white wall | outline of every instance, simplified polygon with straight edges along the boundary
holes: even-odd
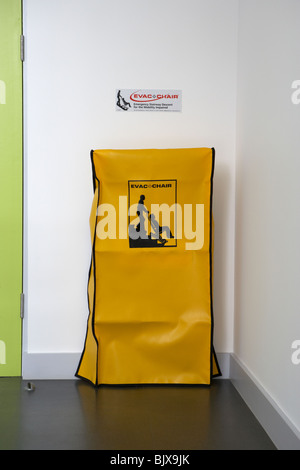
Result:
[[[300,272],[300,253],[299,249],[300,229],[299,205],[300,195],[300,105],[292,104],[292,82],[300,78],[300,2],[296,0],[241,0],[239,19],[238,95],[237,130],[236,258],[235,305],[235,353],[296,428],[300,431],[300,410],[299,401],[300,379],[300,365],[294,365],[291,360],[293,340],[300,339],[300,290],[299,286]]]
[[[89,214],[92,196],[92,183],[89,153],[92,148],[125,148],[214,146],[216,150],[216,164],[214,194],[215,240],[215,344],[216,352],[231,352],[233,347],[234,230],[236,73],[237,45],[237,0],[109,0],[24,0],[24,31],[26,38],[26,51],[24,71],[25,111],[25,273],[26,313],[24,323],[24,350],[30,353],[81,352],[85,335],[87,312],[86,286],[90,259]],[[170,88],[183,90],[183,113],[115,113],[114,92],[118,88]]]

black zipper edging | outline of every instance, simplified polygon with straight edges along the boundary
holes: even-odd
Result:
[[[212,277],[213,269],[213,264],[212,241],[213,229],[212,225],[213,209],[212,210],[213,202],[213,181],[215,165],[215,150],[216,149],[212,148],[212,163],[211,176],[210,183],[211,181],[210,196],[210,245],[209,249],[210,261],[210,291],[211,325],[211,343],[210,362],[211,378],[216,377],[222,376],[222,375],[213,346],[214,317],[213,310],[213,281]],[[218,372],[215,374],[213,374],[213,358],[215,359],[216,365]]]
[[[99,344],[97,338],[95,334],[94,326],[95,322],[95,303],[96,295],[95,262],[95,249],[96,227],[95,223],[94,237],[93,239],[92,254],[89,271],[88,280],[88,286],[90,281],[92,266],[94,266],[94,290],[93,309],[91,312],[89,307],[89,313],[87,323],[87,327],[84,346],[79,363],[79,364],[75,373],[75,377],[83,379],[95,385],[97,384],[98,378],[98,352]],[[93,335],[97,345],[96,373],[96,380],[95,384],[91,380],[87,379],[79,374],[79,370],[81,366],[84,354],[85,354],[87,337],[88,335],[88,322],[91,315],[92,315],[92,329]],[[92,175],[94,194],[96,189],[96,179],[98,182],[98,196],[97,207],[99,206],[100,190],[100,182],[96,176],[94,163],[93,156],[94,151],[91,149],[90,155],[92,167]],[[88,306],[89,306],[89,294],[87,288]],[[97,212],[96,215],[97,218]]]

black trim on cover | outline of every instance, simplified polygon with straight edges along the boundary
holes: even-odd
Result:
[[[87,327],[84,345],[79,364],[75,373],[75,377],[80,378],[94,385],[97,385],[98,379],[98,354],[96,360],[96,379],[95,383],[87,378],[80,375],[79,370],[85,353],[87,338],[89,330],[88,325],[89,319],[92,314],[91,326],[92,324],[92,331],[97,347],[97,352],[98,352],[99,344],[96,336],[94,327],[95,323],[95,311],[96,289],[96,280],[95,257],[95,249],[96,233],[96,229],[97,225],[95,220],[95,226],[93,240],[92,249],[92,253],[89,271],[88,277],[87,300],[88,298],[89,313],[87,323]],[[90,154],[92,166],[93,186],[94,194],[96,190],[96,180],[98,183],[98,196],[97,207],[98,209],[100,198],[100,182],[96,175],[93,157],[93,150],[91,150]],[[90,300],[88,291],[91,275],[92,265],[94,269],[93,275],[94,279],[94,283],[93,308],[91,312],[90,308]],[[97,210],[96,212],[96,219],[97,217]]]
[[[221,371],[217,358],[215,351],[214,346],[212,346],[213,353],[216,365],[218,372],[214,374],[212,374],[212,378],[221,377],[222,375]]]
[[[96,258],[95,253],[96,235],[96,231],[97,225],[95,220],[95,225],[94,236],[92,252],[93,254],[93,262],[94,270],[93,274],[94,280],[94,287],[93,304],[92,325],[92,329],[93,335],[97,345],[97,349],[96,368],[96,384],[98,384],[98,372],[99,344],[95,331],[95,314],[96,292]],[[97,180],[98,184],[98,192],[97,209],[98,209],[100,201],[100,183],[99,179],[95,176],[95,180]],[[97,210],[95,216],[97,220]]]
[[[90,154],[92,169],[93,186],[93,189],[95,193],[96,187],[96,175],[94,161],[93,156],[94,150],[91,150]]]
[[[213,219],[213,182],[215,163],[215,150],[216,149],[212,148],[212,165],[210,183],[210,239],[209,243],[210,243],[209,249],[210,267],[210,300],[211,306],[210,304],[211,312],[211,345],[210,358],[211,378],[218,377],[222,375],[220,369],[216,356],[213,345],[214,316],[213,311],[213,223],[212,225]],[[215,359],[216,365],[218,372],[215,374],[213,374],[213,358]]]
[[[151,382],[147,383],[111,383],[113,384],[105,383],[98,384],[94,387],[99,388],[105,387],[110,388],[129,388],[133,387],[135,388],[139,387],[144,388],[158,388],[156,387],[177,388],[179,387],[184,388],[209,388],[212,384],[198,383],[169,383],[165,382],[155,383],[156,382],[150,383]],[[90,380],[83,377],[83,381],[84,380],[94,385]]]

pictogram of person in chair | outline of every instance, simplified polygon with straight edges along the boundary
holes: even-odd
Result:
[[[159,239],[161,243],[166,244],[167,240],[162,238],[162,234],[165,233],[166,237],[169,238],[174,238],[173,234],[168,226],[160,226],[154,214],[152,214],[149,216],[153,232],[153,238]]]

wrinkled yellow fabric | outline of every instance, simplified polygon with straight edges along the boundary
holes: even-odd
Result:
[[[213,243],[212,197],[215,151],[209,148],[189,149],[95,150],[91,152],[93,173],[94,195],[90,217],[92,255],[88,286],[89,312],[85,342],[78,368],[75,375],[91,382],[95,385],[108,384],[194,384],[209,385],[213,377],[221,375],[213,346]],[[168,226],[164,226],[159,234],[150,216],[155,204],[175,204]],[[202,211],[203,233],[196,244],[191,237],[191,230],[195,230],[195,219],[187,234],[184,225],[188,220],[187,205],[195,210],[197,203]],[[145,229],[146,239],[130,239],[130,229],[138,234]],[[107,206],[115,208],[115,220],[107,218]],[[180,221],[183,227],[180,234]]]

